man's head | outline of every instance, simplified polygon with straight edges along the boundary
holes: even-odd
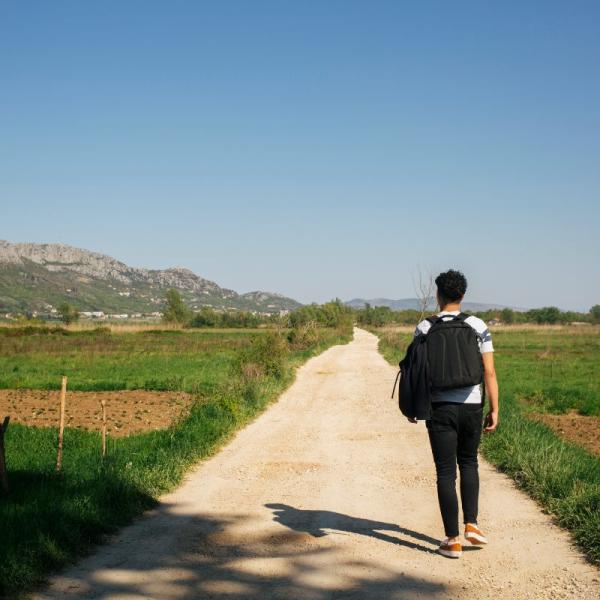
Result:
[[[464,275],[459,271],[451,269],[443,273],[439,274],[435,280],[437,287],[437,298],[441,309],[448,304],[461,302],[467,289],[467,281]]]

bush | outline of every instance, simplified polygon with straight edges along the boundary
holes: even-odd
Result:
[[[291,327],[296,328],[309,323],[313,322],[325,327],[329,327],[339,329],[347,329],[351,330],[354,319],[354,311],[338,299],[321,305],[313,304],[304,306],[296,310],[289,315],[289,322]]]
[[[303,350],[309,348],[318,343],[320,337],[317,324],[313,321],[308,322],[290,330],[288,334],[288,341],[293,349]]]
[[[244,372],[248,365],[256,365],[264,370],[264,374],[280,379],[285,373],[285,365],[287,356],[289,352],[289,346],[283,335],[274,331],[264,334],[253,336],[250,345],[240,353],[240,371]]]
[[[381,306],[373,307],[368,303],[366,303],[364,309],[358,310],[357,313],[357,320],[359,324],[363,325],[379,327],[388,324],[394,320],[394,313],[388,306]]]
[[[204,307],[199,311],[194,313],[189,324],[192,327],[196,327],[200,328],[207,327],[238,328],[255,328],[268,320],[265,316],[261,317],[250,312],[246,311],[237,311],[231,310],[223,312],[219,312],[209,307]]]
[[[209,307],[202,307],[201,311],[195,312],[190,322],[190,326],[199,328],[204,327],[218,327],[220,324],[220,315],[213,309]]]
[[[76,308],[67,303],[62,303],[58,308],[58,312],[62,321],[67,325],[76,321],[79,319],[80,315]]]

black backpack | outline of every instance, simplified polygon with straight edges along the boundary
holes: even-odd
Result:
[[[410,344],[404,358],[399,365],[400,369],[397,376],[392,393],[393,398],[396,384],[400,377],[399,388],[399,408],[406,417],[422,420],[430,418],[431,409],[431,395],[432,391],[430,386],[427,356],[426,335],[419,335]]]
[[[396,384],[400,376],[399,395],[399,406],[402,413],[407,417],[421,420],[430,418],[432,393],[436,391],[479,385],[483,380],[483,364],[476,331],[464,321],[469,315],[462,313],[458,315],[433,316],[426,319],[432,324],[427,334],[417,336],[408,347],[405,357],[400,363],[400,367],[392,394],[393,398]]]
[[[478,342],[477,332],[464,321],[470,316],[464,313],[457,315],[447,315],[431,317],[427,319],[432,325],[426,335],[427,341],[427,357],[430,383],[433,390],[437,391],[472,386],[481,384],[483,380],[483,364]]]

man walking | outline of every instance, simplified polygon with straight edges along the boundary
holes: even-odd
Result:
[[[436,346],[442,350],[433,351],[428,348],[430,374],[447,384],[433,387],[430,417],[426,422],[437,474],[437,492],[446,538],[440,543],[439,552],[446,557],[459,558],[462,554],[462,545],[459,537],[458,502],[455,483],[457,463],[460,473],[460,491],[464,525],[464,536],[471,544],[482,545],[487,543],[486,535],[477,526],[479,486],[478,463],[477,455],[482,428],[483,414],[483,397],[479,383],[458,387],[452,384],[453,377],[459,383],[464,375],[455,376],[458,371],[473,370],[468,364],[469,349],[459,349],[460,344],[473,343],[478,349],[483,366],[484,387],[490,406],[485,418],[483,431],[492,432],[497,428],[499,407],[498,386],[494,366],[492,338],[486,325],[481,319],[461,313],[461,304],[467,288],[467,280],[460,271],[450,270],[436,277],[437,299],[441,311],[437,315],[419,322],[414,337],[431,334],[441,339],[436,333],[444,329],[455,335],[455,340],[448,336]],[[449,329],[464,329],[459,334]],[[464,324],[472,328],[471,334]],[[428,339],[428,346],[434,340]]]

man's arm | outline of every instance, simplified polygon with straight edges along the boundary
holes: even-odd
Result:
[[[485,352],[482,354],[484,369],[484,377],[486,394],[489,399],[490,408],[485,418],[484,425],[484,432],[491,432],[495,430],[498,424],[499,410],[499,389],[494,364],[494,352]]]

